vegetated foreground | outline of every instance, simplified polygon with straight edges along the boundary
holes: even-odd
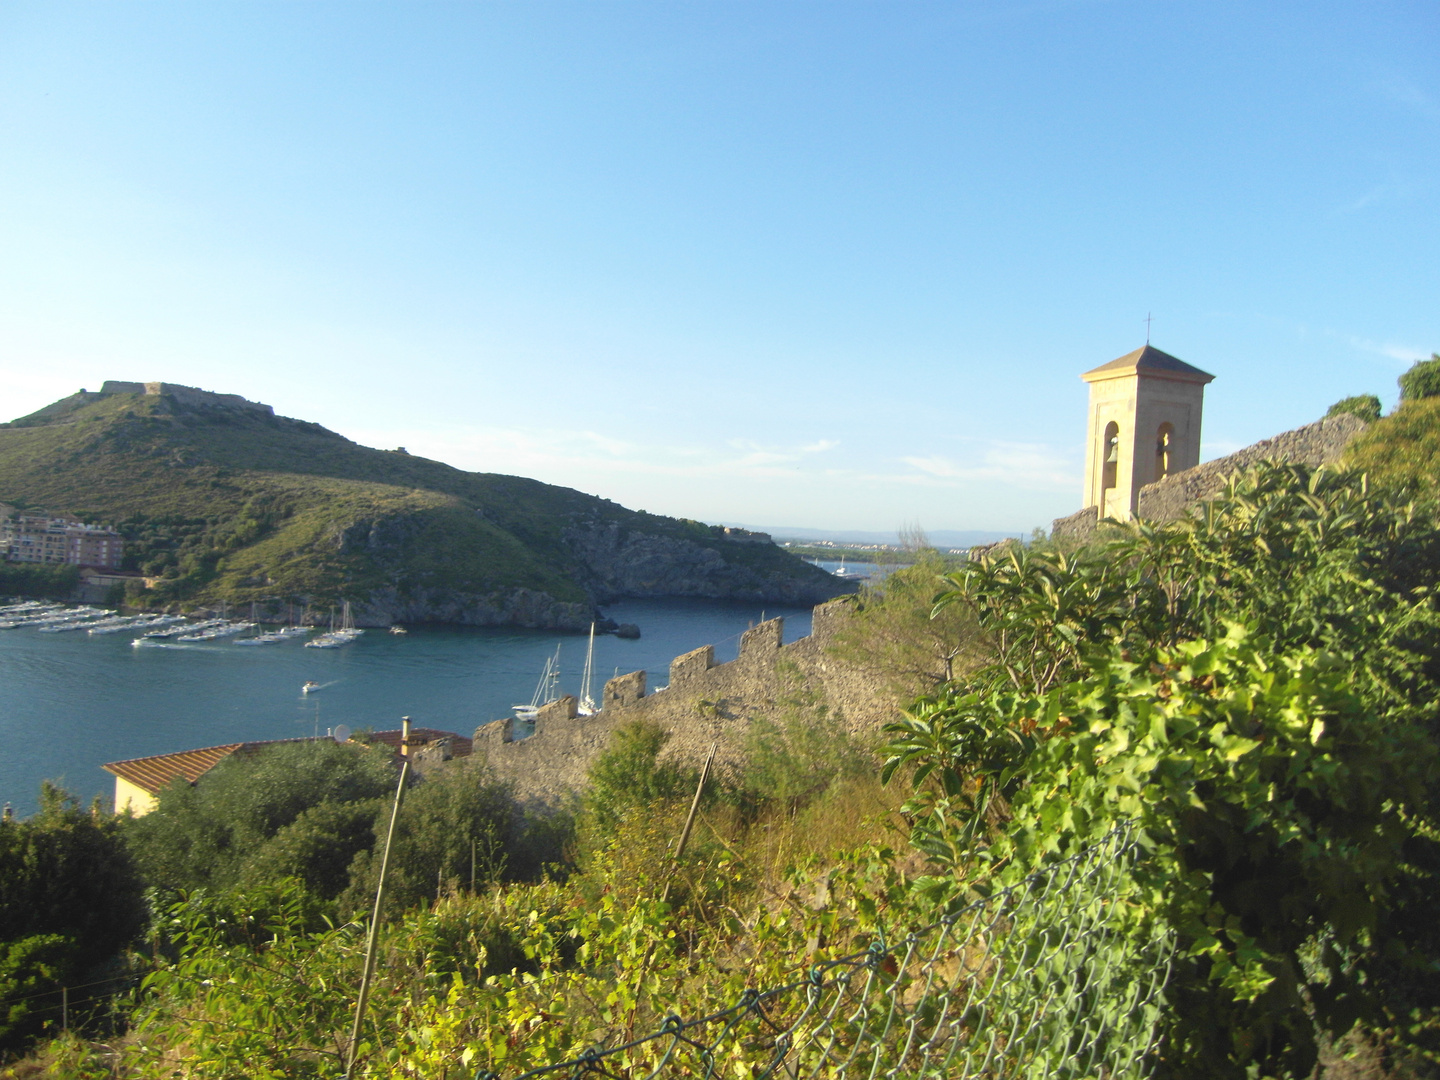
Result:
[[[324,606],[352,600],[361,625],[425,621],[583,629],[593,617],[593,605],[625,596],[688,596],[796,603],[817,603],[845,590],[833,577],[768,543],[735,542],[717,527],[627,510],[608,500],[514,476],[469,473],[411,454],[365,448],[315,424],[242,408],[159,395],[81,393],[0,428],[0,500],[72,513],[116,524],[126,539],[126,567],[159,580],[148,590],[137,579],[126,597],[134,605],[253,603],[282,616],[290,604]]]
[[[143,945],[112,962],[144,976],[144,984],[81,1017],[90,1032],[45,1044],[31,1064],[73,1076],[338,1076],[353,1053],[355,1076],[508,1076],[569,1061],[561,1077],[601,1065],[612,1075],[763,1075],[1292,1077],[1435,1076],[1440,1053],[1440,837],[1436,784],[1440,555],[1436,507],[1397,472],[1380,488],[1355,471],[1264,465],[1239,478],[1194,521],[1117,526],[1084,550],[1013,545],[957,568],[926,560],[862,598],[854,638],[840,650],[950,669],[874,749],[844,738],[823,702],[796,698],[782,722],[753,727],[747,768],[707,783],[686,833],[696,774],[663,762],[664,731],[639,727],[619,732],[572,814],[533,821],[517,817],[481,767],[448,768],[414,787],[401,808],[374,990],[358,1044],[349,1038],[393,770],[371,751],[337,746],[218,767],[211,782],[166,790],[155,813],[132,822],[95,819],[52,798],[36,819],[0,827],[4,865],[42,868],[2,878],[4,925],[25,928],[9,946],[4,999],[107,974],[103,964],[144,925]],[[117,912],[152,887],[154,914],[98,928],[79,918],[101,872]],[[53,1015],[20,1011],[4,1036],[19,1048]]]

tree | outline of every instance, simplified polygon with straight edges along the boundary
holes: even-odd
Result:
[[[888,688],[905,697],[930,691],[977,666],[985,654],[969,611],[956,608],[932,618],[933,598],[944,588],[943,575],[955,566],[933,549],[920,549],[915,564],[892,572],[876,585],[866,585],[861,592],[853,618],[847,621],[832,647],[837,656],[889,683]]]
[[[510,853],[522,842],[522,830],[515,816],[509,789],[494,781],[482,761],[469,759],[450,763],[428,774],[405,795],[392,850],[386,889],[388,911],[394,912],[426,903],[446,891],[469,886],[473,866],[477,890],[505,877]],[[370,846],[356,860],[342,907],[350,911],[366,910],[373,897],[389,815],[389,803],[374,822]]]
[[[18,998],[71,981],[86,981],[87,975],[113,959],[140,934],[146,915],[141,882],[119,833],[118,821],[95,807],[86,812],[64,791],[48,783],[42,785],[40,811],[29,819],[0,821],[0,1000]],[[36,1033],[45,1017],[20,1003],[0,1013],[0,1045],[15,1045]]]
[[[1380,419],[1382,411],[1380,399],[1375,394],[1353,396],[1342,399],[1331,406],[1326,413],[1326,418],[1347,414],[1355,415],[1368,423],[1372,423]]]
[[[359,832],[365,834],[375,812],[373,801],[392,793],[397,778],[387,747],[372,749],[325,740],[268,747],[251,757],[234,756],[220,763],[193,786],[180,779],[161,791],[156,808],[127,825],[127,838],[148,883],[168,889],[227,888],[256,874],[248,868],[253,860],[299,872],[299,851],[326,852],[327,865],[301,875],[316,884],[335,882],[330,864],[346,850],[353,854],[358,820],[367,823]],[[320,806],[352,806],[352,811],[306,815]],[[276,849],[261,855],[274,842]]]
[[[1402,401],[1411,401],[1440,396],[1440,354],[1433,354],[1429,360],[1419,360],[1405,373],[1398,378]]]

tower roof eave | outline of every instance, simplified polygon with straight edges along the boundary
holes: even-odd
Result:
[[[1141,348],[1084,373],[1080,376],[1084,381],[1091,382],[1142,374],[1204,385],[1214,380],[1214,376],[1147,344]]]

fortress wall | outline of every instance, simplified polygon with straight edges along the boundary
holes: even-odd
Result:
[[[1215,498],[1222,492],[1229,477],[1263,460],[1273,460],[1316,467],[1338,462],[1349,444],[1368,424],[1351,413],[1327,418],[1254,444],[1228,456],[1210,461],[1142,487],[1139,491],[1137,517],[1161,522],[1179,519],[1198,503]],[[1052,538],[1084,541],[1096,532],[1097,508],[1091,507],[1052,522]]]
[[[1220,494],[1230,476],[1263,460],[1274,460],[1316,467],[1337,462],[1352,439],[1366,428],[1366,422],[1352,413],[1327,418],[1254,444],[1226,457],[1211,461],[1143,487],[1139,494],[1138,516],[1151,520],[1166,521],[1178,519],[1195,503],[1214,498]]]
[[[186,386],[161,382],[135,382],[108,380],[103,383],[100,393],[104,395],[127,393],[142,394],[150,396],[167,396],[182,404],[200,407],[225,407],[251,410],[273,415],[273,407],[246,399],[239,395],[217,393]]]
[[[851,732],[872,732],[898,715],[898,703],[866,676],[836,661],[825,650],[850,617],[851,606],[841,599],[814,608],[811,635],[783,644],[783,619],[768,620],[743,633],[737,659],[714,665],[714,646],[705,646],[672,660],[670,685],[647,693],[645,672],[635,672],[607,681],[600,713],[582,718],[564,698],[543,710],[529,739],[512,740],[513,723],[505,719],[481,726],[475,733],[475,753],[484,755],[499,778],[512,783],[521,802],[534,806],[555,806],[582,788],[589,768],[617,727],[640,719],[655,722],[671,734],[662,758],[698,766],[715,743],[717,768],[732,773],[743,765],[747,733],[753,718],[780,722],[799,697],[819,701]]]

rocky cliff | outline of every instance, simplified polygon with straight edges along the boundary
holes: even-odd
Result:
[[[814,573],[797,574],[789,562],[790,557],[771,544],[761,545],[714,536],[709,544],[685,537],[657,534],[626,527],[615,521],[592,520],[563,530],[562,540],[584,569],[583,580],[596,602],[602,603],[621,597],[689,597],[813,605],[849,590],[832,576],[806,563]]]

